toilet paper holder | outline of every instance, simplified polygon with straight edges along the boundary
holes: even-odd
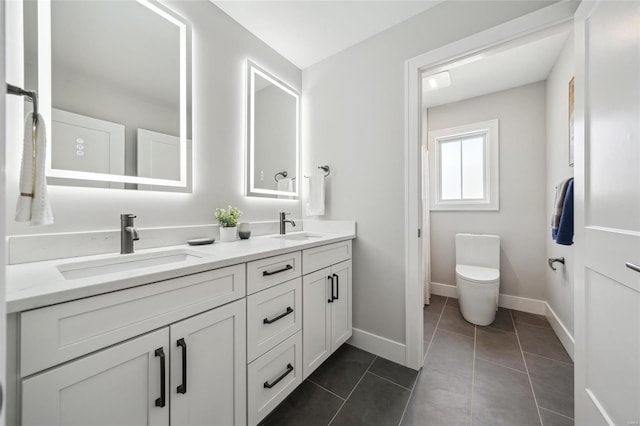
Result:
[[[556,269],[558,268],[554,267],[554,263],[558,262],[564,265],[565,263],[565,259],[564,257],[561,257],[557,258],[549,258],[548,260],[548,264],[550,268],[554,271],[558,270]]]

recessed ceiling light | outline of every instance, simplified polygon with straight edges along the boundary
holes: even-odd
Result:
[[[445,71],[438,73],[434,74],[423,77],[423,81],[426,82],[426,90],[433,90],[450,86],[451,84],[450,76],[449,71]]]

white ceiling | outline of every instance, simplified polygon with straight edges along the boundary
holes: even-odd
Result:
[[[478,60],[461,65],[452,64],[448,69],[450,73],[451,84],[448,88],[430,89],[428,84],[423,84],[423,107],[431,107],[483,95],[540,81],[546,80],[567,39],[569,29],[522,45],[516,46],[494,53],[486,53],[478,56]]]
[[[432,7],[444,0],[376,1],[272,1],[268,0],[256,1],[222,1],[210,0],[217,6],[244,27],[301,69],[305,68],[366,39]]]

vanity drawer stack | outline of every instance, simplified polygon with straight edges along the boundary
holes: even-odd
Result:
[[[302,274],[301,253],[300,251],[247,263],[247,323],[248,425],[256,425],[302,382]]]

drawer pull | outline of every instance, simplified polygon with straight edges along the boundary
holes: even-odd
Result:
[[[332,293],[332,299],[335,300],[339,300],[339,277],[338,275],[334,273],[332,276],[335,278],[336,286],[336,293],[335,298]]]
[[[164,351],[162,347],[155,350],[155,356],[160,358],[160,384],[161,390],[160,397],[155,400],[155,406],[160,407],[165,407],[166,403],[166,367],[165,356]]]
[[[293,266],[289,264],[288,263],[285,267],[274,271],[263,271],[263,276],[269,276],[273,275],[293,269]]]
[[[626,261],[625,266],[628,268],[637,272],[640,272],[640,266],[637,265]]]
[[[177,387],[177,393],[186,394],[187,390],[187,346],[183,337],[177,341],[177,346],[182,348],[182,384]]]
[[[287,307],[285,312],[271,319],[265,318],[263,319],[263,323],[265,324],[269,324],[273,323],[286,316],[294,312],[294,311],[291,307]]]
[[[334,284],[334,280],[332,276],[328,276],[327,279],[331,281],[331,289],[330,291],[331,297],[332,298],[328,299],[328,303],[333,303],[334,299],[333,292],[334,294],[333,290]]]
[[[289,374],[294,370],[294,367],[289,363],[285,372],[271,383],[267,381],[264,382],[264,388],[266,388],[270,389],[274,387],[276,385]]]

